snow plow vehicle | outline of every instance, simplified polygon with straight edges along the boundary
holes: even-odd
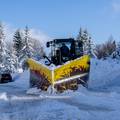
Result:
[[[79,85],[80,84],[81,84],[86,87],[87,87],[87,83],[89,78],[90,64],[90,59],[89,55],[84,55],[83,52],[83,46],[81,42],[73,39],[74,38],[70,38],[66,39],[55,39],[52,41],[47,42],[46,46],[50,48],[51,48],[51,54],[49,57],[45,56],[43,57],[48,61],[43,64],[43,62],[37,61],[32,59],[28,59],[27,62],[30,69],[30,87],[36,87],[46,92],[51,85],[52,90],[56,89],[58,92],[62,92],[69,89],[72,90],[77,90]]]

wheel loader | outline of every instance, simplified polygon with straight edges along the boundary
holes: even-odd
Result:
[[[72,90],[77,90],[80,85],[80,84],[86,87],[87,87],[87,83],[89,78],[90,64],[90,59],[89,55],[84,55],[83,47],[83,43],[78,40],[76,40],[72,38],[68,38],[64,39],[55,39],[46,43],[46,46],[48,49],[49,47],[51,52],[49,56],[43,56],[45,61],[43,65],[43,62],[34,60],[35,59],[28,59],[27,62],[29,66],[30,70],[30,87],[36,87],[44,91],[47,91],[50,86],[51,86],[52,89],[58,91],[58,92],[62,92],[69,89]]]

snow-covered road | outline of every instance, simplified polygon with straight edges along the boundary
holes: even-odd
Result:
[[[0,102],[0,120],[51,120],[92,120],[109,120],[119,120],[120,114],[119,116],[120,108],[120,102],[119,100],[120,96],[119,94],[111,93],[100,93],[90,92],[86,90],[83,87],[79,90],[83,92],[82,93],[80,92],[70,93],[59,95],[42,95],[38,96],[24,95],[21,96],[21,94],[16,96],[17,95],[8,95],[4,93],[1,95]]]
[[[95,61],[92,65],[91,71],[92,73],[90,79],[91,77],[90,84],[89,82],[90,88],[88,89],[84,88],[81,86],[78,91],[74,92],[70,91],[67,91],[61,94],[56,94],[52,95],[48,93],[42,93],[39,95],[30,95],[26,94],[26,92],[29,87],[29,73],[28,71],[16,76],[14,76],[15,80],[15,82],[13,82],[5,84],[1,84],[0,87],[0,120],[119,120],[120,118],[120,95],[119,80],[120,78],[117,78],[119,75],[118,71],[120,71],[120,67],[118,66],[113,62],[109,64],[109,60],[108,62]],[[112,74],[115,70],[115,76],[109,73],[112,71]],[[94,79],[92,76],[93,76],[93,71],[96,75]],[[112,81],[116,81],[116,84]],[[101,81],[100,79],[99,77],[101,77]],[[113,87],[112,83],[114,83]],[[94,80],[96,79],[97,81]]]

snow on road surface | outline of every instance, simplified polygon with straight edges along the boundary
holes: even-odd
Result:
[[[29,87],[29,71],[19,74],[18,74],[14,76],[15,82],[8,83],[0,85],[0,120],[119,120],[120,118],[120,92],[119,94],[120,87],[119,89],[120,81],[120,64],[116,61],[108,60],[104,61],[92,60],[91,68],[91,72],[89,84],[89,89],[83,88],[85,87],[80,86],[79,90],[74,92],[72,91],[67,91],[61,94],[55,94],[43,93],[43,92],[38,95],[34,95],[26,94],[27,91]]]

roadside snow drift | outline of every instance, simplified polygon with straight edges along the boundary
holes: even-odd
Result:
[[[92,89],[101,90],[99,89],[104,90],[102,89],[108,90],[112,90],[112,92],[115,88],[115,90],[119,90],[120,92],[119,86],[120,88],[120,60],[109,59],[107,60],[100,60],[92,59],[91,62],[90,78],[89,83],[89,88]]]

